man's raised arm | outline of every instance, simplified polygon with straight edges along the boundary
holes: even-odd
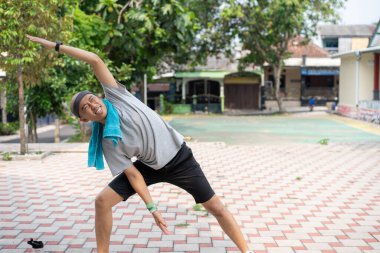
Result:
[[[118,86],[116,81],[111,73],[103,61],[99,56],[94,53],[90,52],[77,48],[69,46],[63,45],[57,45],[57,43],[49,41],[45,39],[28,35],[25,35],[30,41],[38,43],[48,49],[52,49],[57,48],[59,52],[67,55],[76,59],[81,60],[91,65],[92,68],[97,78],[101,83],[116,87]]]

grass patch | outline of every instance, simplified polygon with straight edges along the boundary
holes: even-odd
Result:
[[[206,211],[202,205],[200,204],[196,204],[193,206],[193,210],[196,211]]]
[[[208,216],[209,214],[209,212],[200,204],[196,204],[193,206],[193,210],[199,212],[203,212],[204,214],[204,216]]]
[[[318,141],[318,143],[322,145],[328,145],[329,139],[328,138],[324,138]]]
[[[179,224],[175,224],[175,226],[180,227],[186,227],[191,225],[188,223],[177,223]]]

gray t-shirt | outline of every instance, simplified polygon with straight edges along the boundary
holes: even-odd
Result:
[[[118,112],[120,119],[120,123],[123,139],[117,146],[114,146],[111,140],[103,139],[102,142],[103,153],[111,172],[114,176],[133,166],[130,158],[135,157],[145,164],[157,170],[163,168],[176,155],[184,141],[182,136],[162,119],[159,116],[159,115],[148,107],[126,90],[125,86],[118,83],[119,87],[114,87],[102,84],[106,99],[112,103]]]

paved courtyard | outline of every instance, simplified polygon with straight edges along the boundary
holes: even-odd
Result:
[[[278,253],[354,253],[359,252],[380,253],[380,142],[368,140],[364,142],[319,144],[315,143],[293,143],[248,145],[193,141],[189,144],[215,190],[236,218],[255,253],[261,252]],[[86,167],[86,153],[76,151],[76,153],[61,153],[51,155],[41,161],[22,161],[0,162],[0,253],[32,252],[27,242],[30,238],[43,241],[45,252],[95,252],[94,211],[94,197],[112,179],[108,170],[100,171]],[[157,202],[170,227],[171,235],[163,235],[139,198],[135,196],[115,208],[111,252],[154,252],[193,252],[212,253],[239,252],[234,245],[221,230],[213,217],[202,211],[193,211],[194,203],[190,195],[180,189],[168,184],[158,184],[150,187],[153,199]]]
[[[315,112],[311,113],[299,113],[287,115],[263,116],[234,116],[236,117],[215,115],[211,116],[198,115],[194,116],[176,116],[171,119],[171,125],[178,130],[184,135],[193,137],[197,141],[222,141],[228,144],[273,144],[296,143],[316,143],[322,139],[328,138],[330,143],[352,143],[374,141],[380,142],[380,127],[377,125],[356,121],[323,112]]]

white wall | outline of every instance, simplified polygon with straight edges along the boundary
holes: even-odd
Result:
[[[357,68],[356,66],[357,60],[356,56],[351,55],[342,57],[341,61],[340,74],[339,97],[339,105],[345,105],[355,107],[356,105],[356,92]],[[373,100],[373,91],[374,63],[374,57],[372,53],[368,53],[366,54],[362,54],[359,63],[359,101],[366,100]]]
[[[355,86],[356,74],[355,76],[356,70],[356,57],[354,56],[347,56],[341,58],[340,74],[339,95],[339,105],[344,105],[355,106]]]
[[[367,54],[363,54],[360,63],[360,72],[360,87],[359,100],[371,100],[373,99],[374,77],[374,56],[371,52]]]

